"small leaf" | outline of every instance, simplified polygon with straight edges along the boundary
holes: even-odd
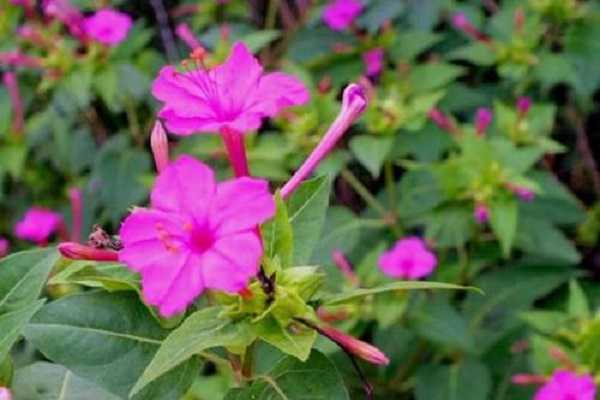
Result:
[[[272,259],[277,255],[283,268],[291,267],[293,252],[293,230],[289,220],[286,206],[281,197],[278,191],[275,196],[276,204],[276,213],[273,220],[263,226],[263,235],[265,243],[265,252],[268,257]]]
[[[44,300],[40,300],[36,302],[33,302],[19,309],[14,309],[10,311],[0,314],[0,360],[5,360],[9,353],[13,344],[17,341],[21,334],[21,331],[37,311],[41,308],[44,303]]]
[[[351,291],[328,297],[322,299],[324,304],[329,305],[344,303],[355,300],[361,297],[392,291],[405,290],[445,289],[454,290],[472,290],[484,294],[480,289],[473,287],[462,286],[454,284],[440,282],[420,281],[398,281],[367,289],[363,288],[355,289]]]
[[[302,362],[293,357],[286,357],[277,363],[272,370],[266,374],[256,376],[254,382],[251,386],[241,389],[235,389],[229,392],[224,400],[292,400],[299,399],[322,400],[349,400],[350,398],[340,374],[333,363],[325,356],[314,349],[306,362]]]
[[[591,315],[590,309],[589,302],[586,295],[577,281],[573,279],[570,282],[569,287],[568,308],[568,312],[569,316],[574,317],[581,319],[589,319]]]
[[[280,37],[281,33],[277,30],[271,30],[261,30],[253,32],[242,37],[240,40],[246,44],[252,53],[256,53],[262,49],[270,43]]]
[[[518,207],[517,201],[513,197],[499,201],[495,201],[490,204],[491,217],[490,222],[492,229],[498,238],[500,242],[504,256],[509,257],[516,234],[517,229]]]
[[[293,231],[294,242],[293,261],[293,265],[304,265],[308,263],[313,252],[319,240],[325,219],[326,212],[328,207],[331,186],[329,177],[324,176],[316,178],[303,182],[287,202],[289,216]]]
[[[282,326],[273,316],[267,316],[260,321],[253,328],[256,335],[266,342],[276,347],[284,353],[291,355],[302,361],[306,361],[310,354],[313,345],[317,336],[317,331],[298,326],[294,331]]]
[[[380,174],[381,168],[392,147],[393,137],[380,137],[369,135],[360,135],[352,138],[349,145],[352,151],[360,163],[367,168],[373,177],[377,178]]]

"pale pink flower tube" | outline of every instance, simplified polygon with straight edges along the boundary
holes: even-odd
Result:
[[[181,23],[176,26],[175,33],[190,49],[202,48],[202,45],[196,37],[187,23]]]
[[[3,74],[3,82],[7,89],[12,106],[13,112],[12,131],[17,135],[22,135],[24,128],[24,109],[22,99],[20,95],[17,78],[15,73],[11,71],[8,71]]]
[[[330,152],[352,124],[360,117],[366,108],[367,104],[367,100],[364,90],[360,85],[355,84],[351,84],[346,87],[343,94],[342,109],[331,126],[317,146],[301,166],[281,190],[281,195],[284,199],[288,197],[295,191],[302,181],[306,179],[314,170],[326,155]]]
[[[151,134],[151,147],[157,171],[160,173],[168,166],[169,162],[169,147],[167,135],[161,122],[160,121],[156,121]]]

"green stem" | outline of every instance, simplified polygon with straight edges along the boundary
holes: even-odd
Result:
[[[279,0],[270,0],[268,6],[267,13],[265,21],[265,29],[270,30],[274,28],[275,26],[277,11],[279,7]]]
[[[143,138],[142,134],[141,127],[135,106],[134,102],[127,98],[125,102],[125,109],[129,127],[131,133],[133,137],[136,142],[143,143]]]
[[[369,206],[378,212],[384,218],[388,217],[388,212],[384,206],[377,200],[354,174],[346,169],[341,170],[341,175],[355,191],[366,203]]]
[[[384,166],[385,181],[386,189],[388,193],[388,197],[389,207],[394,213],[397,217],[397,206],[396,191],[393,170],[393,166],[391,160],[386,160]]]

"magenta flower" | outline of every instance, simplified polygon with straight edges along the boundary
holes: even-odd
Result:
[[[26,213],[23,219],[18,222],[15,227],[15,234],[19,239],[31,241],[42,246],[46,245],[51,235],[61,230],[64,231],[63,219],[61,215],[53,211],[39,207],[31,207]]]
[[[366,75],[370,77],[375,77],[379,75],[383,69],[384,61],[384,49],[380,48],[376,48],[368,51],[363,54],[363,61],[365,65],[366,69]]]
[[[98,11],[90,17],[85,18],[83,25],[85,33],[91,38],[99,42],[108,46],[115,46],[125,39],[132,25],[132,19],[126,14],[107,8]]]
[[[144,299],[150,304],[158,307],[161,315],[168,317],[184,311],[206,288],[235,293],[245,288],[250,280],[257,272],[263,251],[261,242],[256,232],[256,226],[274,215],[275,205],[266,181],[247,177],[216,183],[213,172],[208,166],[188,156],[181,156],[167,167],[158,177],[151,195],[151,208],[136,208],[122,224],[120,234],[123,248],[119,253],[119,260],[141,274]]]
[[[419,279],[430,275],[437,266],[437,259],[434,253],[428,250],[424,241],[418,237],[407,237],[398,241],[393,248],[380,256],[378,264],[381,270],[388,276],[393,278],[410,279]]]
[[[300,167],[289,180],[281,189],[281,195],[284,199],[290,196],[297,188],[303,180],[307,178],[329,152],[334,148],[336,144],[343,136],[348,129],[362,114],[367,106],[367,100],[364,88],[356,84],[350,84],[345,89],[343,93],[342,106],[341,111],[324,136],[317,146]]]
[[[175,33],[191,50],[203,47],[189,26],[185,23],[181,23],[176,26]]]
[[[7,255],[9,251],[10,245],[7,239],[0,237],[0,258],[1,258]]]
[[[492,112],[489,108],[481,107],[477,109],[475,119],[475,126],[477,135],[480,136],[484,135],[488,127],[492,121],[493,116]]]
[[[523,115],[527,114],[531,106],[531,98],[524,96],[523,97],[519,97],[517,100],[516,107],[519,113],[519,114]]]
[[[473,213],[475,220],[480,224],[488,223],[490,216],[489,210],[486,205],[482,203],[478,203],[475,207],[474,214]]]
[[[299,80],[289,75],[278,72],[265,74],[260,64],[243,43],[235,43],[228,61],[208,71],[200,65],[194,70],[179,73],[172,65],[162,68],[152,87],[152,94],[164,104],[158,116],[165,120],[166,126],[171,132],[182,135],[188,135],[199,131],[218,133],[225,127],[243,133],[260,128],[263,118],[274,116],[283,108],[306,103],[310,94]]]
[[[325,23],[333,30],[340,31],[345,29],[350,26],[361,13],[363,9],[363,4],[358,0],[332,0],[325,8],[322,17]]]
[[[565,370],[559,370],[554,372],[550,380],[535,393],[534,400],[595,400],[596,396],[596,389],[592,375],[586,374],[578,375],[573,372]]]

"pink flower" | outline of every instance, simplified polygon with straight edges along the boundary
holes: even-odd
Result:
[[[476,132],[478,136],[482,136],[485,132],[492,121],[493,115],[490,109],[483,107],[477,109],[475,118],[475,122]]]
[[[226,62],[210,70],[206,70],[201,65],[195,70],[179,73],[172,65],[162,68],[152,87],[152,93],[156,98],[165,103],[160,111],[159,116],[165,120],[166,126],[171,132],[182,135],[187,135],[201,131],[217,133],[225,127],[242,133],[257,129],[261,126],[262,118],[274,116],[283,108],[306,103],[310,94],[299,80],[289,75],[278,72],[265,74],[258,61],[243,43],[236,43]]]
[[[535,393],[534,400],[595,400],[596,394],[596,389],[592,375],[586,374],[578,375],[573,372],[565,370],[557,370],[552,376],[548,382]]]
[[[203,47],[199,41],[188,25],[185,23],[181,23],[176,26],[175,33],[191,50],[198,48]]]
[[[535,198],[535,192],[530,189],[523,186],[517,185],[511,183],[507,183],[506,188],[511,191],[521,200],[526,202],[530,202],[534,200]]]
[[[393,278],[410,279],[419,279],[427,276],[431,274],[437,265],[437,259],[434,253],[428,250],[423,240],[417,237],[408,237],[399,240],[391,250],[381,255],[379,259],[379,267],[385,274]]]
[[[51,235],[60,230],[64,230],[63,220],[61,215],[53,211],[39,207],[31,207],[26,213],[23,219],[18,222],[15,227],[15,234],[19,239],[32,241],[39,245],[46,245]]]
[[[4,387],[0,387],[0,400],[11,400],[12,398],[11,393],[8,389]]]
[[[256,232],[256,226],[274,215],[275,205],[266,181],[245,177],[216,184],[212,169],[185,154],[170,164],[158,177],[151,195],[151,208],[136,208],[122,224],[120,234],[123,248],[119,253],[119,260],[142,275],[143,294],[147,303],[158,307],[161,314],[168,317],[183,311],[207,288],[233,293],[238,292],[246,287],[249,281],[257,272],[263,251],[261,242]]]
[[[479,224],[483,224],[489,221],[489,210],[486,205],[482,203],[478,203],[475,207],[474,214],[473,214],[475,219]]]
[[[284,199],[288,197],[293,193],[303,180],[307,178],[323,159],[334,147],[348,129],[362,114],[367,106],[367,100],[363,86],[355,84],[350,84],[345,89],[343,93],[342,108],[337,117],[317,146],[285,185],[281,188],[281,195]]]
[[[516,105],[517,111],[518,109],[519,114],[523,115],[527,114],[531,106],[531,98],[524,96],[518,98]]]
[[[1,258],[7,255],[9,251],[10,245],[7,239],[0,237],[0,258]]]
[[[57,19],[67,26],[72,35],[80,40],[84,41],[86,35],[83,28],[84,18],[80,11],[76,7],[72,6],[69,0],[43,0],[42,7],[45,15]]]
[[[381,72],[383,68],[384,58],[384,49],[380,48],[376,48],[368,51],[363,54],[363,61],[365,65],[366,69],[366,75],[370,77],[374,77],[378,76]]]
[[[98,11],[90,17],[85,18],[83,25],[85,33],[90,37],[95,40],[106,45],[111,46],[117,45],[125,39],[132,25],[132,19],[126,14],[107,8]]]
[[[455,131],[455,127],[452,121],[442,111],[437,108],[432,108],[428,113],[428,117],[441,129],[447,132],[451,133]]]
[[[333,0],[325,7],[322,18],[327,25],[333,30],[340,31],[345,29],[350,26],[361,13],[363,9],[363,4],[358,0]]]

